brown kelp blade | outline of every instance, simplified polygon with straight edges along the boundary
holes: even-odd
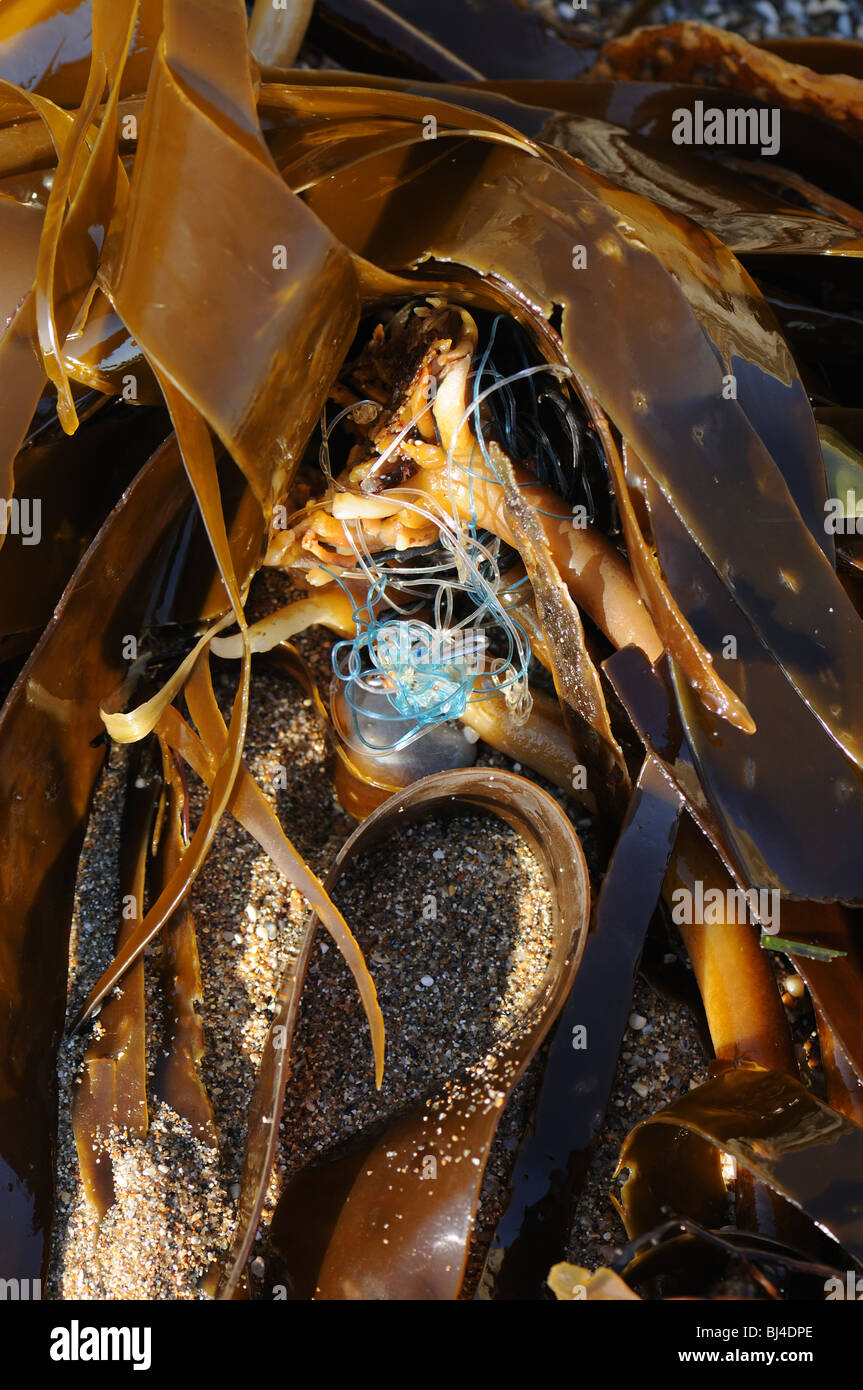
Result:
[[[62,106],[76,107],[82,98],[88,73],[87,53],[92,30],[92,0],[12,0],[4,5],[0,33],[0,67],[5,77],[29,91],[38,92]],[[122,89],[124,93],[143,92],[146,88],[152,54],[161,30],[162,0],[139,0],[133,41],[124,72]]]
[[[517,484],[511,461],[492,445],[495,475],[501,479],[504,512],[530,581],[563,715],[571,728],[573,746],[581,748],[587,763],[586,790],[592,802],[614,821],[622,815],[630,783],[623,754],[613,734],[598,671],[587,650],[581,618],[577,606],[562,581],[540,520]]]
[[[501,1299],[541,1298],[548,1269],[565,1251],[574,1208],[605,1113],[614,1078],[645,934],[659,899],[683,801],[653,758],[646,758],[598,898],[595,921],[574,986],[564,1008],[550,1048],[534,1119],[516,1157],[510,1202],[497,1227],[487,1260],[479,1297]]]
[[[537,787],[512,774],[488,770],[458,769],[421,780],[381,805],[346,841],[325,884],[330,891],[353,860],[397,827],[433,812],[454,813],[470,808],[501,816],[523,836],[543,866],[552,895],[554,942],[551,960],[528,1013],[481,1061],[449,1081],[420,1108],[389,1123],[382,1134],[361,1139],[355,1154],[305,1171],[288,1186],[280,1202],[273,1227],[274,1253],[267,1279],[287,1286],[291,1297],[348,1298],[455,1298],[461,1285],[471,1229],[488,1152],[507,1097],[549,1029],[569,991],[583,949],[589,917],[589,885],[580,843],[556,803]],[[300,967],[287,980],[275,1026],[289,1032],[271,1033],[252,1115],[267,1115],[266,1124],[252,1126],[238,1239],[223,1293],[235,1287],[254,1234],[278,1126],[290,1041],[307,955],[316,924],[311,923]]]
[[[16,490],[24,522],[17,533],[8,534],[0,554],[0,635],[41,630],[47,623],[72,573],[109,513],[140,468],[169,432],[169,422],[163,410],[133,410],[115,402],[106,409],[103,396],[97,397],[102,406],[70,439],[61,433],[57,423],[47,419],[15,459]],[[51,536],[50,545],[40,543]]]
[[[820,255],[828,251],[859,256],[863,250],[863,215],[849,203],[830,194],[790,169],[768,181],[761,166],[729,167],[704,156],[704,151],[672,144],[673,115],[686,100],[687,92],[672,84],[596,83],[584,79],[570,83],[533,81],[487,82],[448,86],[352,74],[299,72],[289,75],[293,91],[300,82],[340,92],[343,113],[361,108],[362,88],[375,88],[375,112],[350,137],[359,153],[369,153],[370,131],[375,130],[381,143],[397,140],[402,114],[396,92],[420,95],[442,128],[453,120],[452,114],[439,112],[444,101],[474,114],[475,121],[495,120],[538,142],[567,151],[612,182],[706,228],[737,254]],[[278,83],[263,85],[259,102],[276,162],[282,167],[276,111],[287,90]],[[308,149],[305,178],[312,163],[318,168],[343,161],[345,152],[324,141],[322,129],[315,153]],[[288,102],[293,114],[304,123],[307,145],[318,128],[297,95]],[[734,95],[717,91],[709,97],[721,107],[734,107]],[[823,143],[823,124],[813,120],[809,144]],[[299,169],[294,164],[285,173],[290,186],[298,187]],[[789,188],[807,202],[802,209],[788,199]],[[784,148],[784,159],[793,165],[795,152]],[[623,84],[626,98],[614,101]],[[640,104],[636,93],[643,87],[645,99]],[[359,143],[362,129],[367,132],[363,146]]]
[[[863,1131],[849,1119],[832,1110],[798,1082],[750,1064],[741,1064],[697,1088],[634,1128],[621,1150],[619,1168],[630,1170],[622,1195],[624,1220],[631,1235],[650,1229],[671,1211],[702,1221],[707,1188],[701,1187],[694,1166],[688,1182],[683,1164],[671,1155],[679,1150],[693,1156],[706,1148],[731,1155],[744,1170],[802,1212],[857,1262],[863,1262],[863,1226],[860,1195]]]
[[[863,867],[854,849],[863,830],[863,789],[859,772],[791,689],[770,654],[741,619],[740,613],[657,489],[649,489],[654,540],[667,579],[689,620],[734,689],[742,690],[758,727],[753,735],[741,735],[692,699],[687,682],[672,673],[679,710],[700,782],[750,886],[776,888],[789,896],[824,901],[859,901],[863,892]]]
[[[570,160],[565,173],[528,152],[466,139],[444,156],[415,148],[409,157],[377,156],[332,177],[305,195],[315,211],[362,255],[396,269],[430,256],[500,277],[547,315],[562,304],[562,334],[567,360],[627,438],[787,677],[833,738],[856,761],[863,759],[863,714],[859,666],[863,663],[863,627],[821,549],[803,522],[788,487],[740,401],[723,394],[725,377],[740,361],[756,395],[759,382],[787,381],[799,410],[808,411],[802,388],[788,379],[789,358],[779,339],[756,323],[754,285],[741,300],[742,282],[737,264],[702,232],[694,241],[682,223],[632,195],[612,195],[605,183]],[[714,329],[689,305],[679,280],[703,297],[702,263],[709,252],[723,284],[727,263],[728,299],[718,299]],[[498,237],[495,229],[502,220],[531,227],[530,243]],[[590,271],[573,269],[573,247],[585,247]],[[642,333],[645,312],[662,326],[659,338]],[[743,493],[752,501],[743,511],[726,500]],[[458,278],[451,267],[444,272],[450,294]],[[602,322],[602,333],[586,333],[583,326]],[[812,417],[809,446],[818,448]],[[675,242],[679,242],[680,265],[674,272]]]
[[[122,244],[102,277],[114,305],[153,365],[206,420],[244,472],[268,517],[272,505],[282,499],[357,324],[358,302],[355,278],[347,253],[282,183],[260,134],[245,36],[245,10],[238,0],[218,0],[204,62],[195,22],[178,0],[165,0],[165,35],[156,55],[144,115],[146,134],[136,157]],[[161,254],[163,246],[188,245],[195,254],[180,258]],[[225,347],[238,341],[247,345],[240,356]],[[192,308],[206,303],[206,315]]]
[[[153,1094],[189,1123],[194,1134],[213,1147],[219,1146],[215,1117],[200,1068],[206,1049],[200,1009],[203,991],[194,920],[187,899],[178,908],[163,930],[161,972],[164,1001],[164,1035],[153,1078]],[[164,742],[161,746],[166,803],[164,807],[156,860],[152,867],[157,880],[155,891],[157,895],[177,868],[184,845],[184,822],[187,811],[188,790]]]

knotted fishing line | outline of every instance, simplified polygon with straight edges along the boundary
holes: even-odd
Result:
[[[587,499],[591,516],[595,509],[583,462],[584,453],[576,421],[566,399],[535,391],[534,376],[571,376],[570,368],[545,363],[530,365],[519,339],[522,367],[505,376],[491,360],[502,315],[496,316],[478,367],[473,373],[472,398],[453,432],[445,460],[450,510],[434,514],[424,496],[422,505],[409,499],[417,491],[400,485],[385,494],[438,528],[438,542],[424,551],[370,553],[363,533],[362,518],[339,517],[361,573],[370,587],[364,604],[353,606],[357,635],[334,645],[332,667],[351,715],[354,737],[368,750],[381,753],[401,750],[442,722],[461,717],[468,703],[504,695],[516,720],[527,718],[531,703],[527,682],[531,648],[526,633],[508,612],[516,587],[502,585],[500,540],[478,531],[472,493],[473,479],[484,476],[452,457],[462,425],[471,418],[480,452],[490,473],[483,481],[501,484],[485,441],[480,406],[488,400],[493,428],[511,457],[528,459],[537,474],[551,475],[561,494],[572,490],[574,477]],[[568,479],[539,417],[540,400],[548,398],[568,428],[572,462]],[[434,402],[434,381],[427,401],[388,444],[360,485],[366,497],[380,481],[382,468]],[[469,474],[470,525],[461,524],[450,485],[454,466]],[[530,394],[527,410],[518,409],[513,387],[528,382]],[[358,406],[350,406],[325,428],[322,452],[335,425]],[[503,653],[488,657],[490,635],[503,640]],[[455,598],[469,605],[469,615],[455,622]],[[413,595],[416,601],[406,608],[395,598],[394,586],[399,594]],[[432,622],[417,616],[418,610],[431,604]],[[392,737],[393,720],[407,728]],[[344,573],[331,575],[347,590]],[[368,735],[377,723],[380,737]],[[483,378],[489,374],[492,382],[483,388]],[[407,558],[428,562],[406,564]]]

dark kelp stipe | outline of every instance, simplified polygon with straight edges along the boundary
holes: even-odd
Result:
[[[108,734],[139,746],[147,776],[132,780],[126,813],[124,883],[150,904],[128,921],[77,1022],[106,1004],[75,1109],[82,1152],[107,1120],[145,1128],[143,947],[162,932],[168,1048],[153,1089],[210,1140],[215,1120],[201,1079],[200,964],[186,897],[226,811],[247,827],[312,907],[301,953],[280,986],[275,1023],[291,1032],[318,921],[344,952],[365,1008],[379,1085],[386,1041],[374,985],[351,929],[328,896],[342,872],[397,819],[471,805],[505,817],[547,868],[556,938],[544,983],[521,1027],[428,1102],[292,1178],[276,1210],[267,1278],[297,1298],[458,1298],[488,1149],[509,1091],[559,1016],[532,1142],[526,1140],[483,1286],[490,1297],[544,1297],[608,1093],[641,945],[658,898],[701,885],[780,896],[783,948],[808,986],[819,1029],[825,1099],[803,1086],[757,919],[683,925],[720,1075],[637,1128],[623,1147],[624,1204],[642,1284],[672,1249],[701,1291],[726,1239],[720,1149],[736,1158],[740,1256],[764,1297],[763,1250],[782,1224],[783,1290],[831,1265],[810,1223],[859,1261],[862,972],[857,908],[863,903],[863,632],[858,539],[824,526],[831,496],[863,476],[858,398],[863,351],[863,221],[858,182],[863,124],[861,45],[754,46],[703,24],[636,30],[599,50],[586,33],[510,2],[425,7],[346,0],[293,5],[281,25],[261,0],[248,20],[241,0],[14,0],[0,15],[0,493],[9,505],[44,495],[45,559],[19,526],[0,549],[0,652],[6,696],[0,727],[0,1270],[40,1276],[51,1222],[56,1053],[65,1015],[68,932],[79,852]],[[486,605],[528,638],[557,695],[518,689],[455,712],[488,742],[582,799],[613,853],[583,960],[590,897],[580,844],[558,804],[523,778],[462,768],[388,791],[388,772],[339,752],[339,792],[367,816],[321,884],[299,855],[242,761],[253,655],[318,620],[347,638],[379,618],[380,580],[431,523],[431,567],[457,552]],[[226,1298],[241,1290],[276,1146],[290,1051],[267,1048],[254,1098],[235,1247],[207,1284]],[[774,106],[782,112],[782,153],[774,163],[732,146],[682,149],[671,140],[674,111],[702,99],[719,108]],[[348,413],[361,452],[302,513],[294,481],[330,399]],[[265,557],[311,587],[272,639],[245,624],[247,588]],[[187,655],[160,687],[122,649],[173,624]],[[208,650],[242,663],[229,722],[215,705]],[[353,71],[292,71],[308,19],[312,40]],[[602,982],[590,1053],[574,1053],[566,1031]],[[185,763],[207,786],[206,808],[185,839]],[[442,1115],[438,1182],[417,1180],[433,1111]],[[89,1164],[87,1194],[101,1214],[113,1200],[110,1171]],[[492,350],[502,322],[518,347],[505,371]],[[462,1125],[476,1165],[443,1161]],[[332,567],[351,565],[350,539],[361,565],[336,594]],[[584,1092],[573,1067],[580,1056],[600,1058]],[[576,1092],[582,1097],[561,1130],[548,1117]],[[684,1226],[653,1240],[670,1207]],[[436,314],[447,331],[415,346]],[[275,659],[308,680],[283,646]],[[356,391],[358,362],[374,409]],[[388,1215],[399,1239],[377,1239]]]

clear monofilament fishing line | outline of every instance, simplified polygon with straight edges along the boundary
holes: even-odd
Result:
[[[432,605],[433,624],[413,617],[394,622],[391,617],[378,618],[371,602],[362,615],[355,607],[356,637],[337,643],[333,650],[333,673],[344,685],[344,698],[354,717],[354,734],[369,751],[395,751],[403,748],[437,724],[459,717],[472,700],[495,698],[513,688],[519,697],[510,704],[519,716],[528,713],[527,677],[530,649],[528,638],[497,597],[500,580],[498,562],[499,546],[487,546],[465,529],[457,517],[436,513],[410,499],[411,488],[399,488],[398,503],[437,525],[443,550],[450,553],[458,580],[440,574],[441,566],[412,567],[413,574],[393,565],[375,566],[376,601],[387,601],[387,588],[392,582],[408,592],[419,583],[427,591],[431,580],[435,587]],[[367,737],[361,726],[391,723],[393,715],[396,721],[410,721],[408,727],[387,742],[384,727],[379,740]],[[467,617],[453,622],[455,594],[466,596],[473,606]],[[490,633],[504,635],[504,655],[488,659]],[[392,712],[371,707],[365,696],[383,691]],[[482,574],[482,564],[489,568],[489,578]]]

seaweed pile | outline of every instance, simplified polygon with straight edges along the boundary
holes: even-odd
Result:
[[[320,5],[200,0],[8,0],[0,17],[0,209],[4,243],[0,353],[0,654],[6,698],[0,717],[0,1271],[37,1279],[44,1270],[53,1216],[57,1053],[65,1022],[69,928],[79,855],[108,740],[135,746],[122,831],[123,930],[74,1027],[100,1022],[88,1045],[72,1118],[89,1202],[104,1214],[114,1197],[101,1131],[146,1126],[144,951],[158,937],[175,990],[166,1083],[175,1109],[205,1134],[213,1119],[201,1074],[200,970],[187,898],[226,815],[239,821],[309,904],[301,949],[280,984],[252,1105],[234,1249],[206,1285],[217,1298],[242,1297],[276,1147],[301,992],[319,927],[345,956],[365,1012],[377,1085],[386,1067],[386,1035],[370,966],[332,895],[341,875],[398,826],[446,810],[500,816],[532,847],[553,895],[553,950],[530,1009],[493,1049],[410,1110],[294,1177],[280,1196],[263,1285],[300,1298],[459,1298],[487,1159],[507,1097],[548,1038],[535,1117],[516,1157],[510,1199],[487,1252],[485,1297],[710,1297],[729,1280],[748,1299],[816,1299],[862,1261],[863,983],[858,916],[863,897],[863,548],[863,409],[862,46],[843,42],[751,44],[699,23],[633,30],[602,46],[511,2],[389,8],[356,0]],[[619,1155],[628,1246],[599,1276],[560,1265],[593,1145],[600,1134],[645,938],[664,913],[678,927],[693,965],[714,1050],[711,1079],[634,1128]],[[323,882],[307,866],[242,759],[256,656],[298,681],[329,723],[340,803],[359,821]],[[593,902],[580,839],[558,802],[525,776],[473,767],[461,727],[581,801],[602,844],[602,885]],[[800,1068],[772,964],[780,953],[804,980],[818,1028],[821,1069]],[[300,597],[250,625],[248,589],[264,565],[286,572]],[[330,687],[317,681],[291,640],[314,623],[337,635]],[[239,673],[227,720],[214,694],[212,659]],[[311,41],[340,67],[294,67],[307,24]],[[190,816],[190,778],[208,789],[201,815]]]

